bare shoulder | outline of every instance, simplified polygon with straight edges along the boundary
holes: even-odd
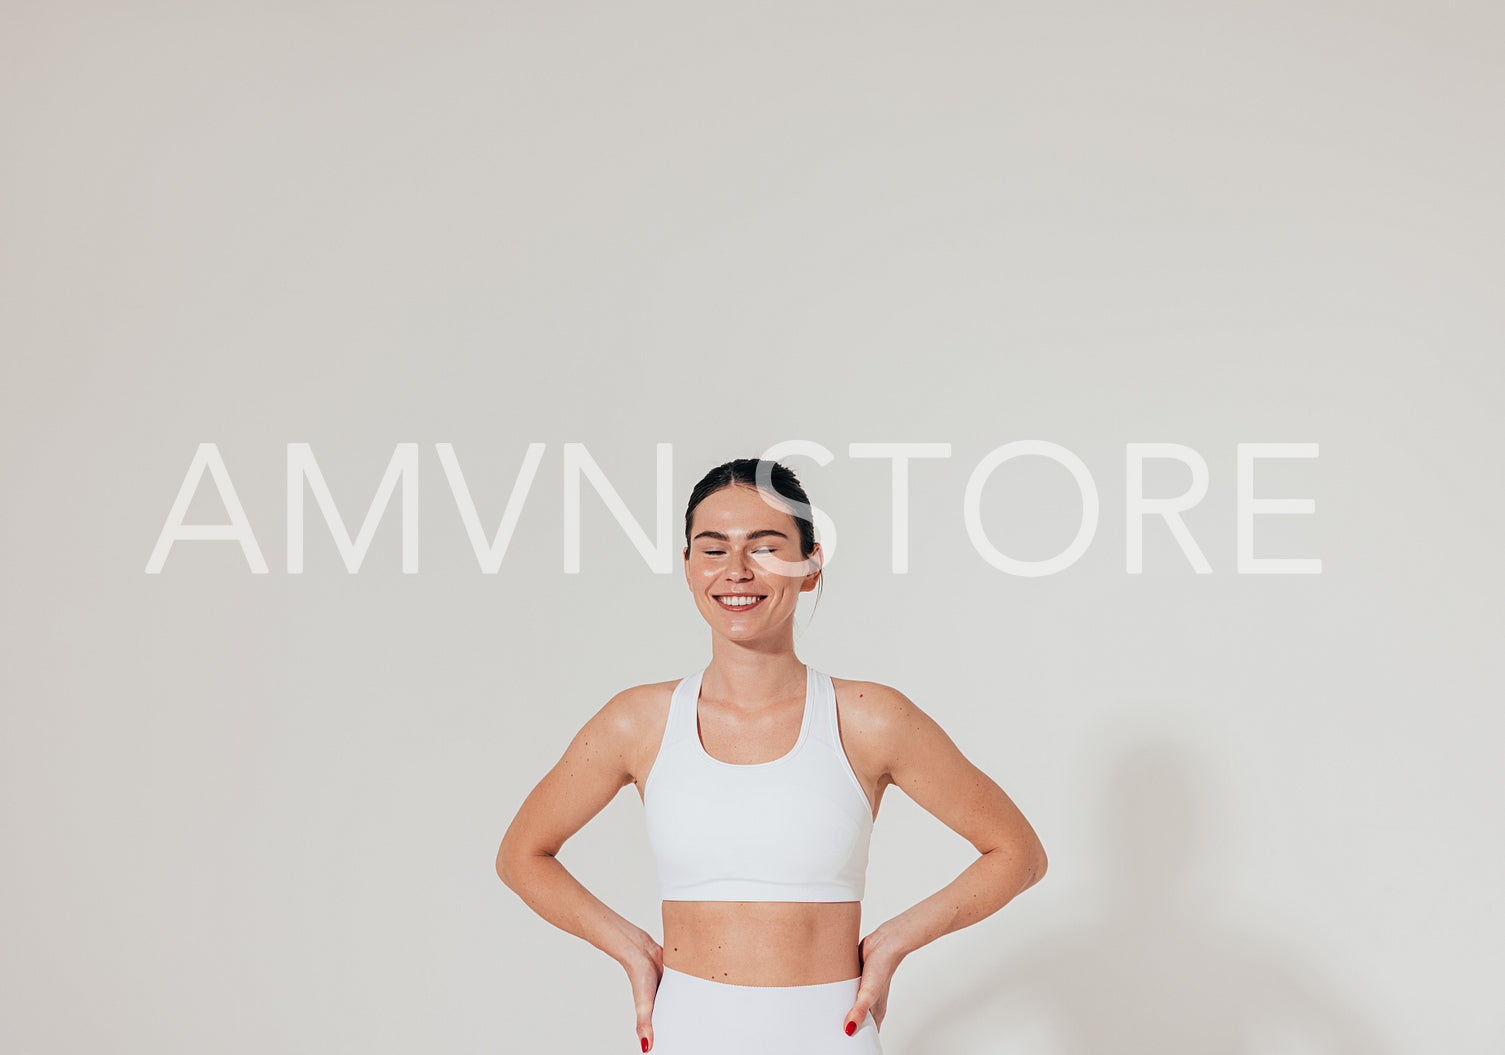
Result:
[[[844,745],[854,761],[875,774],[883,784],[892,782],[890,768],[906,738],[921,730],[931,720],[909,697],[895,687],[879,682],[831,677],[836,692],[839,719]]]
[[[665,682],[637,684],[622,689],[609,698],[601,709],[602,715],[607,716],[614,722],[630,722],[640,720],[651,710],[656,699],[662,696],[666,699],[675,684],[674,680]]]
[[[666,726],[671,698],[679,679],[639,684],[622,689],[611,697],[593,719],[617,747],[623,759],[627,782],[640,782],[652,762]]]
[[[837,694],[839,706],[844,714],[850,713],[855,717],[867,721],[892,721],[901,719],[905,711],[914,705],[904,694],[894,687],[874,681],[838,678],[833,676],[831,680]]]

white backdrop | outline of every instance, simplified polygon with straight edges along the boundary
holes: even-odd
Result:
[[[1013,11],[984,5],[396,4],[8,4],[0,40],[4,544],[2,1048],[33,1053],[626,1052],[636,1043],[626,974],[605,955],[537,918],[493,873],[495,849],[515,809],[585,720],[622,686],[683,676],[709,658],[709,637],[678,572],[657,574],[588,482],[582,487],[580,572],[565,572],[565,444],[583,444],[645,535],[677,552],[688,489],[711,465],[803,439],[832,456],[788,458],[840,534],[819,607],[803,599],[795,648],[819,670],[894,684],[927,710],[1020,805],[1047,846],[1049,875],[995,916],[916,952],[897,973],[882,1037],[888,1054],[1500,1053],[1501,555],[1502,152],[1498,5],[1074,6]],[[971,543],[962,506],[969,476],[997,446],[1046,439],[1083,459],[1102,503],[1093,543],[1069,569],[1033,579],[994,569]],[[307,443],[353,537],[399,444],[416,444],[416,573],[404,574],[399,494],[352,574],[308,490],[304,571],[288,573],[287,446]],[[891,789],[875,829],[864,932],[951,881],[972,848]],[[994,547],[1025,560],[1060,552],[1084,510],[1069,473],[1028,457],[991,475],[978,512]],[[1208,493],[1183,519],[1213,570],[1199,575],[1162,520],[1145,521],[1143,574],[1126,571],[1126,449],[1133,443],[1180,443],[1206,459]],[[638,796],[627,789],[561,852],[563,863],[605,902],[662,938]],[[234,541],[178,541],[156,575],[144,570],[201,443],[215,443],[269,570],[256,575]],[[1257,462],[1254,495],[1313,500],[1311,513],[1254,517],[1256,556],[1321,559],[1320,575],[1238,573],[1238,444],[1316,443],[1318,457]],[[546,445],[498,573],[480,571],[435,445],[453,443],[486,535],[496,532],[530,443]],[[951,457],[912,463],[907,573],[893,572],[890,464],[849,454],[868,442],[950,443]],[[1165,459],[1147,466],[1146,494],[1178,496],[1193,475]],[[207,476],[188,507],[188,523],[226,523],[226,507]],[[669,499],[658,506],[657,445],[670,445]]]

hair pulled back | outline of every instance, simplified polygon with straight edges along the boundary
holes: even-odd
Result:
[[[685,514],[685,534],[686,556],[690,547],[690,534],[695,510],[702,501],[710,495],[732,486],[749,486],[771,494],[791,507],[791,513],[798,530],[801,559],[809,558],[814,551],[815,542],[812,507],[806,492],[793,471],[777,461],[754,458],[743,458],[726,462],[710,470],[692,489]],[[817,605],[823,585],[824,574],[817,581]]]

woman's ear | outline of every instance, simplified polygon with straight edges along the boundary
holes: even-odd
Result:
[[[810,554],[806,559],[814,569],[805,576],[804,589],[812,588],[818,580],[823,569],[824,555],[819,543],[815,543]]]

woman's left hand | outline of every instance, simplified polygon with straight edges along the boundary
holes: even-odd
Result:
[[[880,1029],[886,1013],[889,990],[894,972],[908,951],[885,927],[881,925],[859,943],[859,951],[862,973],[855,1003],[846,1016],[846,1030],[849,1036],[860,1027],[866,1015],[871,1014],[876,1028]]]

